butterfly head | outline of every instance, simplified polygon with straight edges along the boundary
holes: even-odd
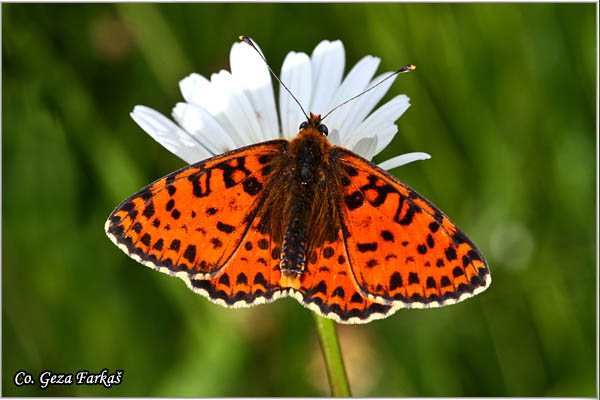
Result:
[[[321,133],[322,135],[327,136],[328,134],[328,130],[327,126],[322,123],[321,115],[315,114],[311,112],[309,117],[307,121],[302,122],[299,127],[300,131],[308,129],[314,129]]]

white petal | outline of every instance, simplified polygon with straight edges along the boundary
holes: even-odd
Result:
[[[333,42],[327,41],[323,41],[318,44],[314,50],[311,57],[311,62],[313,74],[313,83],[312,98],[307,112],[311,112],[322,115],[330,110],[328,108],[333,97],[341,84],[345,65],[345,53],[343,45],[341,41],[337,40]]]
[[[251,103],[260,128],[258,134],[258,141],[262,141],[279,137],[279,127],[277,117],[277,113],[270,73],[265,63],[257,53],[248,44],[239,42],[233,45],[230,54],[230,62],[231,70],[235,80],[239,86],[244,92]]]
[[[381,127],[376,130],[376,136],[379,139],[377,147],[374,154],[377,154],[383,150],[392,140],[395,136],[398,131],[398,126],[393,123]]]
[[[394,157],[383,162],[377,165],[382,169],[389,170],[409,163],[414,161],[430,159],[431,157],[429,154],[421,152],[414,152],[412,153],[408,153]]]
[[[185,103],[178,103],[173,110],[172,114],[175,120],[189,133],[199,142],[205,146],[208,150],[215,154],[223,153],[236,148],[236,144],[233,139],[221,126],[202,106]]]
[[[225,113],[229,121],[236,131],[237,135],[244,140],[244,145],[246,145],[262,141],[261,129],[253,106],[242,88],[238,86],[236,82],[228,71],[221,71],[220,73],[211,75],[211,83],[228,95],[227,107]]]
[[[247,98],[243,92],[235,83],[231,75],[228,71],[223,70],[218,73],[212,75],[210,83],[200,92],[196,93],[194,104],[200,105],[210,113],[218,122],[221,126],[233,139],[237,147],[247,145],[258,141],[256,134],[259,130],[257,121],[251,106]]]
[[[380,59],[372,56],[366,56],[359,61],[352,69],[341,84],[336,93],[328,108],[330,109],[353,97],[366,89],[374,74],[379,64]],[[335,111],[327,118],[326,123],[329,129],[338,129],[342,143],[345,143],[347,132],[340,130],[341,125],[344,120],[352,108],[350,104],[341,107]]]
[[[153,109],[143,106],[135,106],[133,112],[130,113],[131,117],[155,140],[174,154],[188,163],[192,163],[197,162],[212,156],[210,152],[194,139],[186,132],[166,117]]]
[[[377,141],[378,141],[377,137],[369,137],[367,138],[363,138],[356,143],[352,148],[352,151],[356,153],[369,160],[375,155],[375,150],[377,146]]]
[[[402,94],[397,96],[383,105],[374,112],[356,128],[350,134],[351,137],[377,136],[379,140],[376,152],[377,154],[390,143],[397,131],[395,121],[407,110],[410,105],[408,96]]]
[[[179,82],[180,89],[185,100],[189,103],[198,105],[202,104],[202,98],[206,96],[206,91],[210,90],[209,88],[210,84],[209,80],[202,76],[196,73],[192,73],[183,79]]]
[[[341,146],[341,141],[340,139],[338,130],[334,130],[336,129],[329,131],[327,138],[330,144],[336,146]]]
[[[230,110],[232,101],[230,90],[228,86],[218,82],[210,81],[200,75],[192,74],[181,81],[180,86],[185,99],[192,104],[197,105],[208,111],[219,124],[233,139],[237,148],[248,144],[249,138],[239,135],[235,125],[230,122],[229,115],[233,112]],[[227,72],[221,71],[227,74]]]
[[[311,88],[312,76],[310,60],[308,56],[304,53],[289,52],[283,63],[280,79],[294,95],[300,103],[304,107],[309,103],[311,95]],[[301,109],[287,91],[280,84],[279,99],[282,134],[284,138],[291,139],[298,133],[300,122],[307,120]]]
[[[392,77],[350,103],[346,107],[350,107],[349,113],[341,124],[340,131],[347,132],[348,147],[357,142],[361,137],[356,134],[356,130],[364,119],[370,114],[373,109],[379,102],[387,92],[394,81],[396,77]],[[369,83],[368,87],[372,87],[393,73],[389,72],[379,76]],[[373,131],[368,134],[373,136]]]

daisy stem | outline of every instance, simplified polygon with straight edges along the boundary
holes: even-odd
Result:
[[[351,393],[345,370],[337,333],[335,322],[330,319],[322,317],[313,312],[313,316],[315,321],[320,343],[324,358],[329,380],[332,397],[350,397]]]

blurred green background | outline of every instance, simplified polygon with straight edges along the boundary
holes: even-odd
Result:
[[[322,39],[341,39],[346,47],[346,71],[366,53],[382,57],[381,71],[416,63],[416,72],[399,77],[385,99],[406,92],[413,105],[398,122],[399,134],[375,162],[405,152],[426,151],[434,158],[397,169],[392,172],[444,210],[477,244],[489,262],[494,283],[484,294],[460,304],[437,310],[401,310],[392,317],[363,326],[342,326],[340,334],[354,395],[367,396],[596,396],[595,136],[595,4],[304,4],[54,5],[4,4],[2,8],[2,268],[2,394],[15,396],[301,396],[328,395],[325,372],[311,315],[292,298],[246,310],[226,310],[189,291],[181,281],[152,271],[130,260],[106,238],[103,228],[106,217],[119,202],[148,183],[185,165],[142,131],[128,115],[135,104],[145,104],[168,115],[180,96],[177,82],[193,71],[206,75],[228,67],[229,49],[240,33],[254,37],[277,72],[288,50],[310,52]],[[83,386],[15,387],[14,373],[25,369],[35,377],[46,368],[55,372],[97,371],[124,369],[123,383],[110,389]]]

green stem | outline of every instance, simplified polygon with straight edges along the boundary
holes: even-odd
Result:
[[[329,380],[332,397],[350,397],[351,393],[345,370],[335,324],[333,320],[322,317],[313,312],[313,316],[315,321],[320,343],[324,358]]]

